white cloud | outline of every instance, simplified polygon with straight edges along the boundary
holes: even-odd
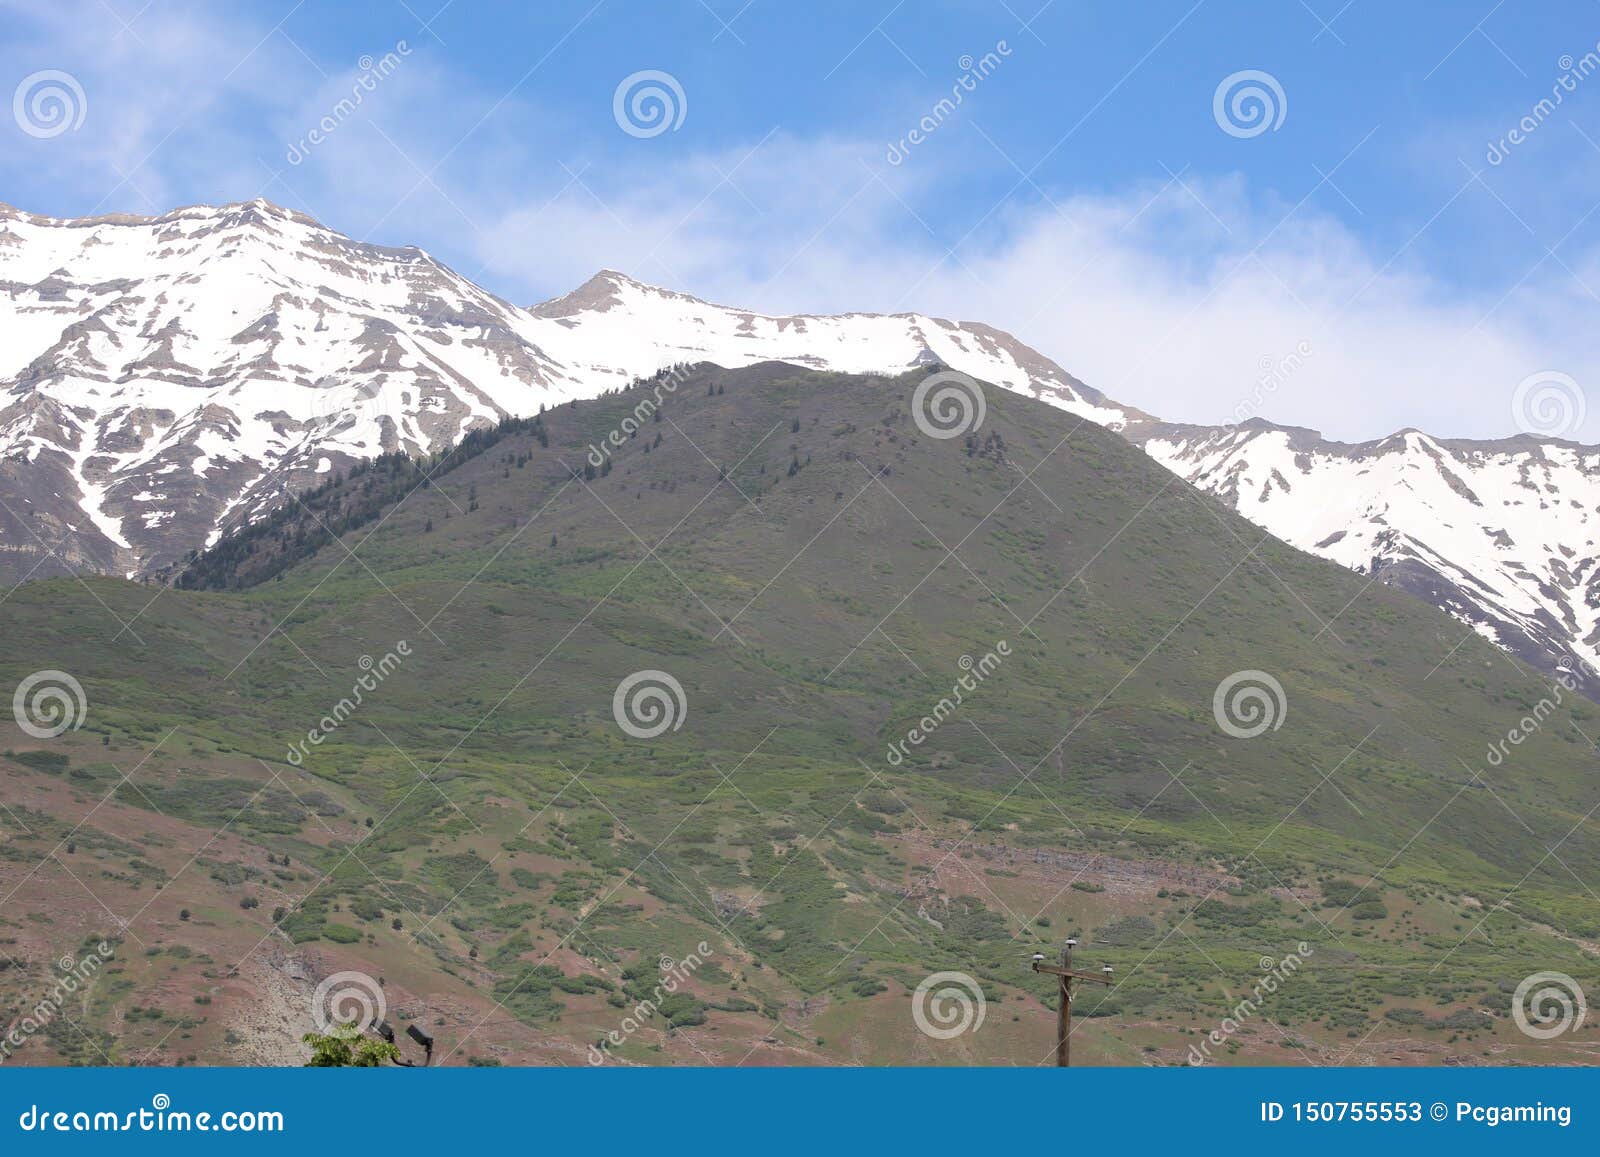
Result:
[[[896,193],[861,166],[873,149],[869,142],[797,141],[779,136],[747,160],[734,177],[738,191],[716,183],[744,155],[740,150],[603,181],[596,175],[547,204],[522,207],[501,216],[482,242],[491,278],[542,284],[555,271],[554,293],[603,265],[714,300],[772,311],[907,310],[985,321],[1011,331],[1112,397],[1170,419],[1209,423],[1227,420],[1256,387],[1262,365],[1309,346],[1311,355],[1261,406],[1261,416],[1359,441],[1414,425],[1445,436],[1486,437],[1515,434],[1509,398],[1520,379],[1543,369],[1563,369],[1581,380],[1596,351],[1581,316],[1594,303],[1572,280],[1542,277],[1511,292],[1461,293],[1406,258],[1375,251],[1310,202],[1296,209],[1251,198],[1238,178],[1155,183],[1113,195],[1068,196],[1004,209],[951,253],[916,220],[916,208],[947,174],[885,172]]]
[[[253,160],[254,141],[236,129],[242,109],[259,110],[285,97],[276,53],[293,50],[246,20],[202,9],[157,5],[127,9],[125,28],[114,9],[96,2],[21,3],[3,0],[7,34],[0,46],[0,71],[11,83],[37,69],[59,69],[74,76],[84,91],[88,109],[81,129],[47,141],[9,140],[19,150],[10,160],[29,166],[25,179],[31,187],[66,186],[75,212],[160,212],[185,196],[196,172],[244,183],[264,173]],[[29,204],[27,208],[45,213],[50,207]]]
[[[124,33],[95,4],[10,7],[17,32],[0,52],[8,73],[60,66],[81,77],[92,107],[80,134],[22,145],[33,211],[158,210],[191,200],[237,200],[265,193],[359,237],[427,248],[505,297],[525,303],[566,291],[603,266],[710,299],[775,312],[916,311],[986,322],[1011,331],[1111,397],[1176,421],[1223,422],[1255,388],[1262,364],[1309,344],[1311,355],[1260,407],[1262,417],[1359,440],[1413,425],[1447,436],[1503,436],[1514,432],[1509,398],[1524,376],[1553,368],[1585,381],[1597,360],[1589,285],[1600,287],[1596,254],[1563,254],[1577,280],[1553,260],[1505,288],[1469,290],[1419,264],[1423,246],[1365,242],[1327,210],[1337,202],[1327,189],[1296,206],[1235,176],[1162,178],[1109,193],[1023,187],[979,222],[945,216],[999,166],[996,200],[1014,178],[972,125],[952,123],[898,167],[883,163],[892,128],[858,136],[776,134],[719,151],[687,152],[675,134],[638,141],[598,119],[540,101],[537,80],[507,98],[445,68],[426,40],[302,166],[286,165],[283,152],[351,88],[356,61],[309,63],[281,31],[203,9],[151,8]],[[1468,188],[1451,211],[1487,214],[1514,229],[1484,189]],[[366,47],[376,57],[392,48],[387,40]]]

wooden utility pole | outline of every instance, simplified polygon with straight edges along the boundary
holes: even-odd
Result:
[[[1060,965],[1046,964],[1042,954],[1036,953],[1033,958],[1032,967],[1034,971],[1057,976],[1059,981],[1058,1002],[1057,1065],[1064,1068],[1070,1066],[1070,1046],[1072,987],[1075,980],[1109,985],[1112,968],[1108,965],[1103,967],[1100,973],[1077,971],[1072,968],[1072,952],[1077,940],[1068,938],[1062,948]]]

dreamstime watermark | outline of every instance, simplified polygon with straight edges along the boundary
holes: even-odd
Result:
[[[82,84],[71,74],[55,68],[35,72],[23,78],[14,91],[12,106],[14,121],[23,132],[38,139],[50,139],[81,127],[86,117],[88,103]]]
[[[649,139],[681,127],[687,115],[687,97],[682,85],[672,74],[659,70],[640,70],[624,78],[615,89],[613,99],[613,115],[618,126],[628,135],[641,139]]]
[[[77,1111],[41,1109],[33,1103],[19,1115],[18,1126],[25,1133],[145,1132],[168,1133],[206,1132],[281,1133],[285,1131],[284,1113],[276,1110],[225,1110],[220,1112],[171,1109],[171,1096],[158,1092],[151,1099],[151,1107],[119,1112],[102,1109]]]
[[[348,970],[334,973],[323,979],[316,987],[312,996],[312,1019],[318,1031],[324,1033],[343,1026],[352,1026],[359,1032],[366,1032],[384,1020],[387,1009],[383,987],[371,975],[358,971]]]
[[[1584,423],[1587,411],[1586,396],[1581,386],[1570,375],[1554,370],[1543,370],[1526,377],[1514,388],[1511,405],[1512,417],[1518,429],[1527,434],[1547,437],[1560,438],[1576,433]]]
[[[1576,674],[1568,668],[1563,660],[1549,691],[1510,728],[1502,739],[1489,744],[1486,750],[1486,763],[1493,768],[1501,766],[1510,753],[1510,749],[1520,745],[1541,729],[1544,723],[1565,701],[1564,693],[1578,693],[1581,684]]]
[[[1506,160],[1512,149],[1523,143],[1562,105],[1566,96],[1576,91],[1580,83],[1600,69],[1600,43],[1594,48],[1575,60],[1571,54],[1563,54],[1557,61],[1561,73],[1551,86],[1551,96],[1539,99],[1499,141],[1489,141],[1484,159],[1492,166],[1498,166]]]
[[[1213,713],[1216,723],[1223,732],[1235,738],[1250,739],[1281,727],[1287,712],[1286,694],[1280,682],[1268,672],[1248,668],[1229,675],[1218,684],[1213,697]]]
[[[411,55],[413,50],[405,40],[398,40],[393,49],[376,60],[369,54],[361,56],[357,62],[359,74],[351,86],[349,96],[341,97],[332,107],[304,136],[289,144],[286,159],[290,165],[298,166],[307,158],[312,150],[324,142],[361,107],[367,95],[375,91],[380,84],[398,69],[403,59]]]
[[[1259,370],[1250,397],[1242,400],[1235,406],[1232,419],[1222,424],[1231,429],[1258,416],[1265,401],[1274,394],[1302,367],[1313,352],[1311,342],[1301,339],[1290,353],[1276,359],[1269,355],[1263,355],[1259,364]]]
[[[948,440],[975,431],[981,427],[986,415],[986,401],[983,389],[971,376],[956,370],[939,370],[923,379],[914,390],[911,402],[913,422],[922,433],[935,440]]]
[[[394,648],[375,661],[370,655],[362,655],[357,663],[364,673],[356,679],[349,695],[340,699],[329,712],[320,719],[315,727],[308,730],[304,739],[297,739],[288,749],[286,759],[291,765],[299,767],[310,752],[308,748],[319,746],[335,731],[347,721],[364,702],[366,693],[374,692],[412,653],[409,641],[401,639]]]
[[[1291,953],[1278,960],[1264,954],[1258,962],[1263,975],[1253,982],[1250,994],[1237,1002],[1216,1028],[1210,1031],[1198,1046],[1191,1044],[1187,1059],[1190,1066],[1202,1066],[1212,1059],[1212,1047],[1222,1047],[1252,1017],[1260,1011],[1267,997],[1277,992],[1281,985],[1298,972],[1302,964],[1315,952],[1307,942],[1300,942]]]
[[[687,701],[683,687],[675,677],[665,671],[648,669],[629,674],[617,687],[613,697],[613,716],[623,732],[635,739],[653,739],[668,731],[680,729],[687,715]]]
[[[981,984],[970,974],[959,971],[940,971],[930,975],[919,984],[912,994],[912,1018],[918,1030],[932,1039],[947,1040],[981,1029],[985,1019],[987,1003]]]
[[[1270,73],[1261,70],[1249,69],[1235,72],[1224,78],[1215,89],[1213,99],[1213,116],[1218,126],[1228,135],[1242,139],[1252,138],[1281,127],[1287,115],[1287,98],[1281,83]]]
[[[54,738],[70,729],[75,731],[81,727],[87,712],[87,701],[83,686],[70,674],[61,670],[47,669],[31,673],[18,684],[13,697],[13,714],[18,727],[36,740]]]
[[[330,375],[313,382],[310,411],[312,420],[326,421],[351,416],[360,419],[376,421],[387,415],[388,409],[381,382],[376,380],[350,382],[339,376]]]
[[[1520,982],[1512,997],[1512,1017],[1517,1026],[1525,1035],[1538,1040],[1548,1040],[1580,1029],[1586,1017],[1587,1007],[1585,995],[1579,982],[1570,975],[1555,971],[1542,971],[1529,975]]]
[[[976,661],[969,655],[962,655],[957,664],[964,673],[953,684],[949,695],[941,698],[934,706],[931,712],[908,730],[904,739],[895,741],[888,746],[886,760],[892,766],[899,767],[910,754],[910,748],[922,745],[965,701],[965,696],[975,691],[1000,665],[1003,659],[1010,656],[1012,652],[1007,640],[1002,639],[997,642],[993,650],[986,652]]]
[[[975,92],[981,82],[991,75],[1013,51],[1005,39],[997,41],[994,49],[975,59],[971,54],[963,54],[957,61],[961,74],[952,85],[949,96],[940,98],[906,135],[888,145],[885,160],[892,166],[898,166],[909,156],[910,150],[928,139],[962,104],[967,95]]]
[[[587,1057],[590,1066],[602,1065],[610,1056],[612,1049],[620,1047],[657,1014],[665,997],[676,993],[713,952],[706,941],[696,944],[696,950],[680,961],[663,955],[658,962],[660,977],[649,996],[638,1002],[619,1024],[597,1043],[589,1046]]]
[[[9,1027],[4,1037],[0,1039],[0,1063],[9,1058],[32,1037],[43,1030],[60,1016],[67,999],[93,980],[104,963],[112,958],[115,949],[108,941],[99,941],[92,954],[80,960],[69,954],[57,961],[59,975],[49,991]]]
[[[612,452],[634,436],[660,410],[665,395],[673,394],[692,372],[692,367],[684,366],[675,369],[653,383],[651,396],[641,399],[627,416],[597,444],[591,442],[586,457],[597,470],[612,456]]]

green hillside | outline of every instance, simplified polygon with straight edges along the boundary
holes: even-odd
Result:
[[[1084,1063],[1179,1063],[1275,962],[1306,944],[1305,962],[1216,1057],[1267,1063],[1594,1059],[1595,1026],[1541,1043],[1511,1023],[1511,990],[1530,972],[1559,969],[1600,990],[1600,847],[1594,745],[1600,709],[1541,681],[1431,607],[1274,541],[1103,429],[1014,394],[989,388],[983,425],[965,438],[928,438],[910,415],[918,374],[891,380],[818,374],[774,364],[733,372],[706,366],[481,434],[439,461],[382,460],[318,490],[191,564],[174,590],[102,579],[28,582],[0,603],[0,687],[47,667],[75,676],[89,701],[82,729],[41,741],[10,727],[0,861],[0,930],[15,960],[0,988],[18,1008],[67,943],[109,928],[122,939],[115,970],[74,1015],[111,1060],[241,1059],[235,1009],[263,999],[241,962],[268,954],[381,973],[454,1059],[576,1062],[648,988],[659,959],[712,948],[682,1001],[615,1051],[638,1063],[1048,1063],[1053,987],[1026,970],[1027,955],[1075,933],[1084,960],[1115,965],[1117,986],[1079,998]],[[971,973],[989,1001],[984,1026],[945,1042],[918,1032],[907,992],[941,969]],[[1284,691],[1275,727],[1238,739],[1213,714],[1218,684],[1240,671],[1266,672]],[[613,696],[637,672],[665,672],[674,725],[642,739],[618,725]],[[216,896],[202,922],[177,916],[199,878]],[[51,1058],[100,1060],[65,1035]]]

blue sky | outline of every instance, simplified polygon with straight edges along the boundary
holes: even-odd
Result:
[[[703,297],[773,311],[914,310],[989,322],[1012,331],[1112,397],[1176,420],[1226,421],[1271,366],[1298,352],[1296,369],[1267,393],[1262,416],[1360,439],[1412,424],[1443,435],[1505,436],[1518,428],[1511,400],[1528,375],[1563,373],[1587,387],[1600,298],[1600,78],[1600,4],[1302,2],[1090,4],[1037,0],[638,3],[610,0],[508,5],[430,0],[192,5],[153,0],[0,1],[0,78],[8,92],[44,69],[68,73],[81,91],[82,123],[50,137],[0,119],[0,200],[57,217],[268,197],[368,241],[419,245],[492,290],[523,304],[563,292],[603,266]],[[682,123],[655,136],[624,132],[613,112],[619,82],[642,69],[668,73],[682,93]],[[1220,124],[1213,101],[1224,78],[1250,69],[1271,76],[1275,128]],[[383,73],[345,110],[368,61]],[[1600,437],[1600,408],[1577,433]],[[938,109],[967,76],[959,107]]]

